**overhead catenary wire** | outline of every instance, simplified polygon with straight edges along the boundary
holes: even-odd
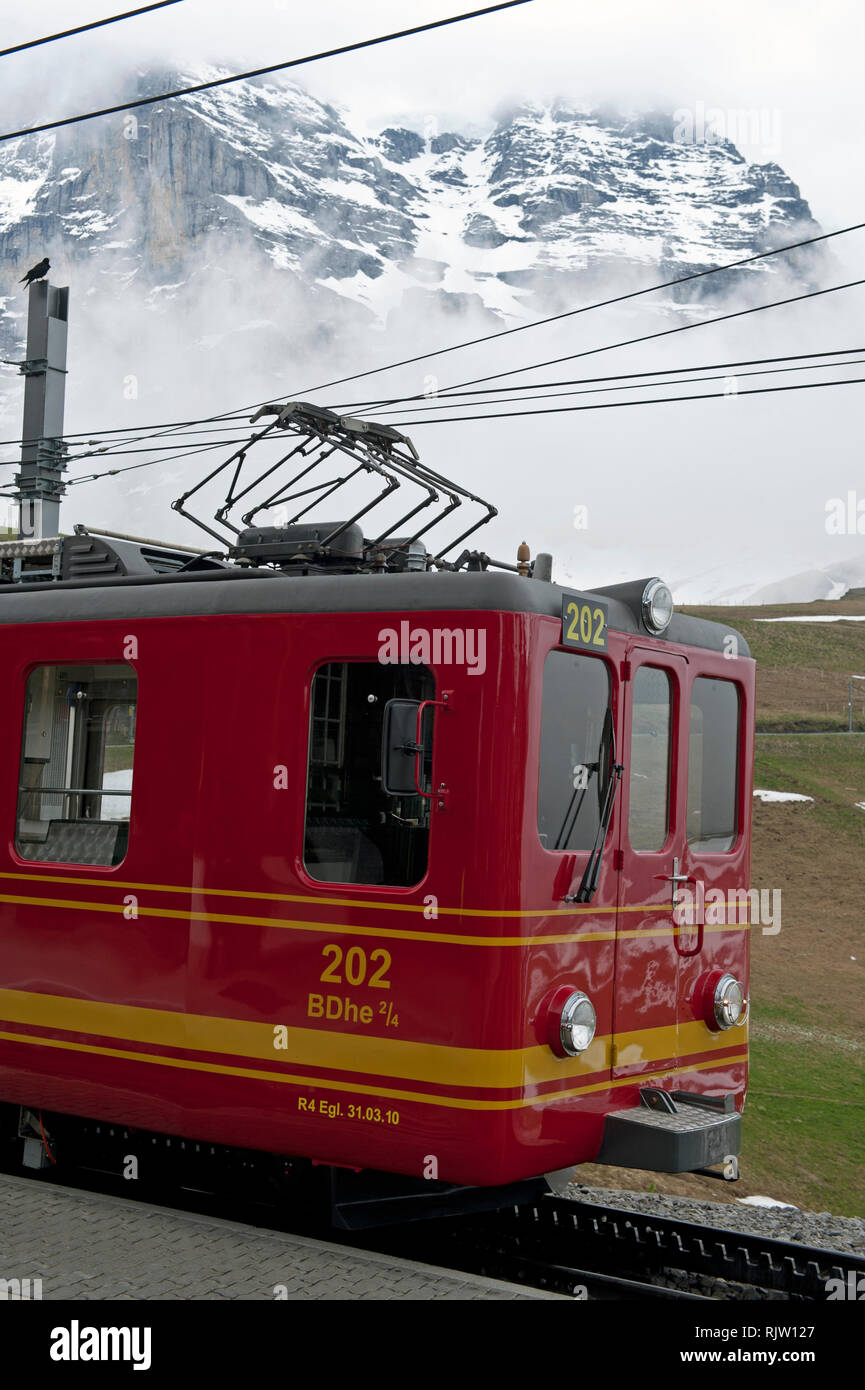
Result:
[[[589,386],[589,390],[556,392],[550,395],[510,396],[515,401],[553,400],[562,396],[638,390],[666,386],[680,386],[695,382],[729,379],[729,369],[747,367],[762,368],[754,371],[736,371],[735,378],[776,374],[784,372],[838,369],[862,364],[865,360],[811,362],[813,358],[848,356],[858,352],[865,353],[865,347],[844,349],[706,364],[692,367],[669,367],[634,373],[613,374],[597,377],[575,378],[550,382],[486,388],[481,392],[473,391],[451,394],[469,397],[466,401],[456,400],[451,408],[481,408],[507,402],[475,399],[479,395],[507,393],[531,389],[548,390],[560,386]],[[97,450],[68,456],[67,463],[72,465],[94,457],[116,458],[135,453],[151,453],[155,451],[184,450],[202,435],[217,434],[222,436],[211,445],[215,448],[238,444],[238,436],[224,437],[224,428],[213,427],[201,430],[193,429],[176,438],[176,442],[139,449],[124,448],[128,444],[146,443],[148,436],[124,439]],[[439,400],[453,398],[442,395],[433,404],[416,408],[432,411],[443,408]],[[796,361],[796,367],[764,368],[762,364]],[[172,461],[179,456],[172,452],[168,456],[151,460],[153,464]],[[20,467],[20,460],[0,460],[0,466]],[[233,427],[243,437],[249,432],[246,422]],[[653,378],[674,376],[688,373],[685,380],[657,380]],[[126,470],[109,470],[97,476],[107,476]],[[365,403],[355,402],[343,408],[355,409]],[[716,371],[721,375],[700,376],[694,374]],[[608,382],[623,383],[619,385],[594,385]],[[392,410],[373,413],[384,414],[400,413]],[[269,442],[278,442],[278,436],[271,436]],[[1,441],[13,445],[20,440]],[[190,456],[185,451],[180,457]]]
[[[506,329],[499,330],[475,339],[467,340],[396,362],[385,364],[329,382],[303,388],[293,393],[296,397],[306,395],[382,372],[425,360],[484,342],[540,326],[595,309],[619,303],[667,288],[752,263],[862,229],[865,223],[849,224],[849,226],[764,251],[745,258],[650,286],[577,308]],[[719,321],[725,317],[736,317],[731,315],[712,320],[702,320],[694,324],[684,325],[639,339],[628,340],[545,362],[494,374],[490,377],[476,379],[451,386],[438,393],[440,396],[453,393],[462,388],[541,367],[602,351],[608,351],[620,346],[627,346],[634,342],[646,341],[653,337],[665,336],[670,333]],[[272,395],[265,401],[259,401],[228,411],[191,421],[183,422],[162,427],[161,433],[181,432],[191,424],[205,424],[231,420],[275,399]],[[430,26],[419,26],[414,30],[401,31],[400,35],[417,32],[428,27],[438,27],[442,24],[452,23],[497,9],[510,7],[505,5],[491,7],[486,10],[472,12],[465,16],[457,16],[445,21],[440,21]],[[367,403],[374,408],[425,398],[414,395]],[[775,303],[768,305],[756,306],[751,310],[740,311],[741,313],[756,312],[764,308],[775,307]],[[814,294],[830,293],[844,285],[827,290],[814,292]],[[793,299],[775,302],[779,304],[793,302]],[[368,42],[382,42],[390,36],[385,36],[381,39]],[[81,433],[96,434],[100,431],[89,431]],[[232,79],[219,79],[221,84]],[[844,351],[857,351],[860,349],[850,349]],[[794,298],[806,298],[810,296],[800,296]],[[857,281],[850,284],[862,283]]]
[[[99,430],[91,430],[65,434],[57,438],[70,449],[89,447],[86,453],[68,455],[67,462],[103,454],[111,454],[128,444],[135,444],[172,435],[176,438],[186,438],[193,434],[224,434],[230,430],[247,433],[246,417],[241,415],[234,424],[230,420],[212,421],[208,416],[200,420],[182,421]],[[25,439],[15,438],[1,442],[6,445],[22,447],[40,443],[38,438]],[[0,461],[14,466],[19,460]],[[113,435],[120,435],[124,437],[108,439]],[[198,425],[207,426],[199,430]]]
[[[661,404],[680,404],[697,401],[731,399],[727,393],[711,392],[693,395],[673,396],[572,406],[559,406],[536,410],[507,411],[483,414],[413,420],[403,422],[406,427],[434,424],[461,423],[484,420],[518,418],[532,416],[639,407]],[[153,466],[157,463],[175,462],[223,447],[223,442],[201,446],[184,454],[174,456],[170,459],[151,459],[135,464],[70,479],[65,486],[70,487],[100,480]],[[777,387],[752,388],[734,393],[736,400],[744,396],[769,394],[865,383],[865,377],[829,382],[800,383]],[[0,490],[0,496],[15,499],[19,494]]]
[[[101,456],[112,457],[124,452],[141,452],[142,450],[129,450],[125,446],[146,443],[151,439],[164,437],[164,431],[162,434],[137,436],[126,439],[114,440],[79,453],[67,453],[63,459],[66,465],[87,459]],[[151,449],[166,450],[181,447],[192,439],[205,436],[219,435],[224,443],[234,443],[236,437],[242,437],[249,432],[246,423],[239,423],[235,426],[213,427],[199,430],[195,429],[174,434],[174,443],[159,445],[150,445]],[[21,464],[21,459],[0,460],[0,467],[15,467]],[[39,441],[10,440],[6,442],[11,446],[38,443]],[[59,443],[69,440],[71,436],[61,436]],[[73,442],[68,446],[73,449],[80,446]],[[236,433],[226,437],[229,428]],[[94,445],[99,444],[98,438],[91,441]]]
[[[57,129],[102,117],[198,93],[234,83],[279,72],[435,30],[526,4],[533,0],[500,0],[500,3],[382,35],[236,74],[176,89],[153,96],[140,98],[68,117],[0,134],[0,142]]]
[[[167,458],[151,459],[117,469],[109,469],[69,479],[65,485],[69,487],[127,473],[160,464],[169,464],[213,450],[225,447],[225,441],[199,446],[184,453]]]
[[[0,50],[0,57],[4,57],[120,22],[163,8],[183,2],[180,0],[157,0],[157,3],[153,3],[102,19],[19,44]]]
[[[674,396],[575,406],[560,406],[537,410],[506,411],[489,414],[414,420],[402,423],[408,426],[492,419],[513,418],[536,415],[547,415],[582,411],[678,403],[701,400],[717,400],[730,399],[724,392],[711,392],[694,395]],[[208,444],[170,458],[151,459],[135,464],[86,475],[68,480],[67,487],[150,467],[160,463],[171,463],[225,446],[223,441],[216,444]],[[759,394],[769,394],[833,386],[865,383],[865,377],[832,382],[798,383],[780,387],[754,388],[735,393],[736,397]]]
[[[607,300],[597,301],[557,315],[549,316],[486,335],[430,351],[412,358],[386,364],[328,382],[302,388],[292,393],[294,398],[302,398],[333,386],[345,384],[382,372],[455,351],[557,321],[561,319],[623,302],[667,288],[735,268],[850,233],[865,227],[863,222],[771,249],[737,261],[731,262],[619,295]],[[259,400],[234,409],[198,419],[159,428],[161,434],[179,432],[191,424],[207,424],[232,420],[273,401],[281,397],[276,393],[263,400]],[[404,396],[364,403],[382,407],[424,397]],[[476,383],[464,382],[445,389],[451,392]],[[621,344],[612,344],[596,351],[605,351]],[[508,371],[496,375],[512,375]],[[88,431],[88,436],[99,431]],[[589,355],[585,353],[573,356]]]
[[[853,224],[752,255],[748,257],[631,291],[569,310],[456,343],[339,378],[303,387],[281,396],[277,394],[210,417],[210,421],[225,419],[254,410],[275,400],[291,398],[300,399],[333,387],[350,383],[387,371],[393,370],[549,324],[570,317],[626,302],[655,292],[726,271],[861,230],[865,227],[864,222]],[[396,404],[413,397],[397,397],[378,401],[379,405]],[[474,383],[469,382],[445,389],[451,390]]]
[[[153,462],[171,462],[173,454],[166,452],[185,449],[193,442],[190,438],[178,438],[175,443],[137,448],[117,448],[92,450],[84,453],[67,455],[64,460],[65,465],[69,466],[97,457],[112,458],[144,453],[163,452],[163,458]],[[207,447],[222,447],[234,445],[238,442],[237,437],[222,437]],[[21,460],[0,460],[0,466],[20,466]],[[214,432],[224,435],[224,430]],[[244,432],[244,438],[248,431],[248,426]]]
[[[527,366],[494,374],[490,377],[477,379],[473,381],[460,383],[445,389],[452,392],[483,383],[490,380],[496,380],[503,376],[510,376],[526,371],[556,364],[562,361],[571,360],[599,352],[612,350],[618,347],[631,345],[635,342],[647,341],[659,337],[663,337],[697,327],[706,326],[719,322],[795,302],[806,300],[860,285],[865,282],[858,280],[841,285],[829,287],[822,290],[811,291],[800,295],[777,301],[772,301],[767,304],[759,305],[710,319],[698,320],[689,324],[681,325],[639,338],[605,345],[541,363],[530,364]],[[616,405],[657,404],[677,399],[670,397],[663,397],[654,399],[635,402],[607,403],[597,405],[581,407],[558,407],[556,411],[510,412],[505,412],[480,416],[467,416],[453,418],[474,419],[483,419],[502,418],[503,414],[512,414],[516,415],[527,414],[560,413],[583,409],[611,408]],[[225,412],[220,415],[215,415],[193,423],[215,423],[219,421],[225,421],[253,407],[247,406],[230,412]],[[808,239],[808,241],[825,240],[830,236],[841,235],[848,231],[856,230],[865,224],[856,224],[848,228],[840,229],[834,233],[824,235],[818,238]],[[131,470],[131,468],[121,470],[108,470],[101,474],[92,475],[92,479],[81,479],[76,481],[94,480],[98,477],[110,475]],[[391,401],[378,402],[380,407],[392,404],[398,405],[412,399],[418,399],[414,398],[395,398]],[[188,427],[190,421],[175,427],[167,427],[160,432],[162,436],[171,433],[173,429],[180,431]],[[686,400],[707,399],[714,398],[715,392],[700,396],[690,395],[682,398]],[[667,287],[660,285],[655,287],[648,287],[643,291],[632,292],[622,298],[630,298],[642,293],[648,293],[653,288],[662,288]],[[796,243],[784,248],[776,248],[776,252],[761,253],[756,259],[761,259],[764,255],[774,254],[781,250],[792,249],[803,243]],[[763,388],[737,393],[741,395],[750,394],[764,394],[772,388]],[[446,418],[438,417],[434,420],[420,421],[409,423],[445,423],[449,422]],[[131,466],[136,468],[147,467],[164,460],[149,460],[143,463]],[[701,272],[701,274],[712,273],[724,269],[733,268],[735,263],[721,267],[716,267],[712,272]],[[799,387],[773,388],[776,390],[805,389],[804,385]],[[813,383],[817,385],[853,384],[846,382],[837,383]],[[353,380],[366,375],[369,373],[359,373]],[[858,349],[846,349],[845,352],[858,351]],[[584,306],[584,308],[601,307],[601,305],[594,306]],[[180,456],[189,458],[190,454],[184,454]],[[206,447],[222,447],[220,444]],[[269,402],[260,402],[256,404],[264,404]],[[692,277],[681,277],[686,280]],[[513,330],[503,330],[507,333]],[[12,465],[17,467],[17,461]],[[801,356],[810,356],[810,354],[805,354]],[[778,360],[791,360],[783,358]],[[761,359],[767,361],[772,359]],[[274,398],[270,396],[269,401]]]
[[[719,379],[713,376],[701,376],[695,374],[717,372],[727,376],[732,370],[736,376],[767,375],[782,372],[818,370],[858,364],[855,360],[842,362],[835,361],[815,362],[809,360],[818,357],[849,357],[853,354],[865,352],[865,347],[826,352],[785,355],[761,359],[741,359],[734,362],[702,364],[698,366],[659,368],[649,371],[580,378],[567,378],[550,381],[521,383],[517,385],[491,386],[466,390],[436,391],[406,399],[402,405],[418,402],[417,408],[425,408],[418,403],[430,400],[429,410],[437,408],[435,403],[444,400],[460,401],[468,397],[468,404],[485,404],[475,398],[484,395],[499,395],[521,391],[552,391],[556,388],[591,386],[584,394],[611,391],[643,389],[657,385],[684,385],[691,381]],[[375,402],[361,402],[340,408],[366,409],[375,414],[393,414],[395,410],[378,409]],[[762,367],[762,363],[796,362],[797,365],[780,368]],[[685,380],[655,381],[657,377],[679,377],[687,373]],[[594,385],[613,382],[623,385]],[[754,368],[748,372],[740,368]],[[546,399],[543,395],[532,399]]]
[[[755,262],[854,232],[865,228],[865,222],[848,225],[839,229],[761,252],[749,257],[632,291],[557,314],[505,329],[498,330],[478,338],[466,340],[408,358],[385,364],[327,382],[301,388],[291,393],[294,398],[302,398],[334,386],[350,383],[379,373],[415,363],[558,321],[562,319],[628,301],[658,291]],[[281,398],[277,392],[262,400],[258,400],[233,409],[196,420],[165,426],[162,432],[168,433],[175,429],[180,430],[191,424],[206,424],[230,420]],[[368,406],[386,406],[424,397],[413,395],[362,403]],[[505,371],[492,378],[481,378],[471,382],[459,383],[444,389],[449,392],[487,380],[514,373]],[[607,345],[572,357],[584,356],[594,351],[606,351],[618,346],[631,345],[626,343]],[[703,324],[719,320],[702,320]],[[528,367],[515,370],[522,371],[532,369]],[[99,431],[87,431],[88,436]],[[768,304],[757,308],[774,307]],[[556,361],[573,359],[563,358]]]
[[[66,433],[58,437],[72,448],[99,444],[103,440],[114,435],[125,436],[118,440],[111,440],[111,448],[116,443],[131,443],[159,435],[139,434],[138,431],[165,431],[169,429],[187,429],[201,433],[206,433],[241,427],[244,421],[239,420],[237,426],[227,423],[220,425],[203,419],[186,421],[169,421],[119,427],[98,428]],[[15,437],[0,440],[0,447],[30,445],[38,443],[39,437],[24,438]],[[864,350],[864,348],[839,350],[849,352]],[[198,425],[207,425],[207,429],[197,430]]]
[[[551,391],[545,394],[533,394],[512,396],[507,401],[451,400],[450,409],[477,409],[496,404],[504,405],[514,402],[535,402],[560,399],[580,395],[616,393],[625,390],[635,390],[687,385],[721,380],[734,383],[742,378],[818,370],[846,368],[865,364],[865,357],[848,361],[740,372],[732,376],[726,373],[692,377],[686,382],[679,380],[669,380],[636,382],[625,387],[613,386]],[[403,410],[393,409],[370,412],[374,416],[387,418],[394,415],[402,416]],[[415,411],[428,412],[443,408],[441,404],[432,403],[427,405],[418,404],[412,407]]]
[[[345,384],[387,371],[393,370],[546,325],[602,308],[614,306],[643,296],[737,268],[851,233],[865,228],[865,221],[770,249],[741,259],[658,283],[537,319],[419,354],[316,385],[302,388],[292,394],[297,397]],[[256,402],[242,409],[253,409],[266,402]]]
[[[623,340],[579,351],[543,361],[505,370],[447,386],[443,390],[450,392],[554,365],[666,337],[799,302],[857,287],[865,284],[865,279],[858,280],[807,292],[705,319],[695,320],[689,323]],[[392,399],[380,402],[380,406],[404,404],[407,398],[397,397]]]
[[[85,453],[67,456],[66,463],[72,464],[92,458],[103,457],[120,457],[135,454],[161,452],[164,456],[163,461],[171,462],[171,454],[167,451],[174,451],[185,448],[194,441],[189,438],[178,438],[175,442],[168,444],[151,444],[145,447],[107,449],[90,451]],[[213,447],[231,446],[237,443],[237,437],[223,437],[213,442]],[[215,431],[223,436],[225,431]],[[248,434],[248,426],[244,433]]]
[[[625,383],[620,389],[631,389],[627,383],[662,376],[688,375],[695,379],[691,374],[774,364],[782,362],[806,362],[814,358],[846,357],[865,352],[865,345],[831,350],[705,363],[689,366],[673,366],[592,377],[558,379],[554,381],[487,387],[478,390],[435,392],[436,401],[456,397],[506,393],[532,389],[543,390],[561,386],[577,386],[621,382]],[[183,431],[183,439],[188,440],[194,436],[221,433],[228,429],[247,433],[247,422],[245,416],[232,425],[225,416],[221,422],[207,418],[182,421],[155,422],[144,425],[85,430],[65,434],[61,438],[70,448],[83,447],[75,439],[94,446],[107,436],[124,436],[99,447],[113,455],[115,448],[162,437],[170,431]],[[345,411],[375,407],[377,401],[354,401],[337,404],[334,409]],[[26,440],[17,437],[0,441],[0,447],[39,443],[37,438]],[[92,452],[69,456],[69,463],[96,455]],[[19,466],[20,460],[0,460],[0,466]],[[429,396],[419,395],[404,400],[429,400]],[[843,363],[815,364],[814,366],[851,365]],[[789,370],[809,370],[807,365]]]
[[[526,416],[546,415],[596,410],[605,410],[697,401],[729,399],[731,394],[737,399],[750,395],[806,390],[865,383],[865,377],[828,382],[799,383],[775,387],[751,388],[733,393],[716,392],[612,402],[602,402],[576,406],[560,406],[537,410],[504,411],[490,414],[456,416],[402,421],[404,427],[415,427],[426,424],[455,423],[479,420],[520,418]]]
[[[545,382],[530,382],[517,386],[489,386],[482,392],[473,391],[459,392],[459,395],[485,395],[489,392],[524,391],[530,387],[540,389],[546,386],[584,386],[591,382],[624,381],[645,377],[660,377],[698,371],[720,371],[728,367],[755,367],[779,361],[799,361],[813,357],[846,357],[853,353],[865,352],[865,346],[857,347],[832,347],[819,352],[783,353],[778,357],[743,357],[734,361],[710,361],[694,367],[655,367],[645,371],[625,371],[598,377],[574,377]],[[117,443],[139,443],[148,438],[159,438],[158,434],[141,434],[137,431],[185,430],[192,434],[208,434],[224,428],[231,430],[246,430],[246,416],[234,424],[222,425],[208,417],[201,420],[162,420],[146,425],[118,425],[100,430],[73,430],[60,437],[73,448],[82,448],[71,441],[78,439],[93,444],[108,435],[128,436]],[[333,408],[341,410],[362,410],[364,406],[374,406],[378,400],[350,400]],[[40,442],[36,438],[22,439],[15,435],[15,439],[0,439],[0,446]],[[20,462],[17,458],[4,461],[14,467]],[[437,399],[444,399],[445,392],[436,391]],[[207,425],[210,430],[197,430],[197,425]],[[405,399],[428,400],[427,396],[412,398]]]

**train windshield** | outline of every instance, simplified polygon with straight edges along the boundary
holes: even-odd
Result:
[[[328,663],[317,671],[312,681],[310,739],[303,863],[311,878],[325,882],[410,886],[420,882],[427,869],[429,829],[429,801],[418,795],[390,796],[383,791],[381,775],[381,746],[384,709],[389,699],[404,698],[420,701],[434,698],[433,675],[421,665],[384,665],[377,662]],[[425,719],[425,748],[421,772],[424,788],[428,790],[432,751],[432,719]]]
[[[692,852],[726,852],[733,846],[737,834],[737,806],[739,747],[740,702],[738,689],[730,680],[695,678],[691,694],[689,743],[687,835]]]
[[[599,784],[607,769],[601,769],[604,726],[610,703],[610,677],[603,659],[555,650],[548,654],[544,668],[538,807],[538,832],[545,849],[560,851],[590,850],[595,841],[600,819]]]
[[[138,677],[128,664],[41,666],[32,671],[27,681],[24,738],[19,784],[16,849],[21,858],[37,861],[111,866],[123,860],[127,849],[132,787]]]
[[[638,852],[659,852],[667,841],[669,830],[672,732],[672,689],[668,672],[658,667],[643,665],[638,668],[633,685],[633,708],[629,781],[630,787],[630,802],[628,828],[631,847]]]

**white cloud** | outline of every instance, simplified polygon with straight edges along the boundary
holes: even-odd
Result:
[[[501,517],[478,538],[485,549],[509,559],[519,539],[555,552],[558,572],[584,585],[658,571],[673,582],[679,597],[738,590],[863,550],[861,538],[826,536],[825,500],[861,486],[860,386],[777,396],[411,429],[429,462],[500,504]],[[861,88],[862,8],[852,0],[832,0],[816,9],[802,0],[732,0],[718,8],[624,0],[614,6],[577,5],[571,0],[537,0],[508,12],[305,67],[290,74],[317,96],[348,106],[369,131],[388,124],[469,128],[516,99],[562,97],[579,104],[766,113],[781,120],[779,158],[826,229],[861,220],[865,197]],[[448,10],[439,3],[380,0],[363,6],[330,0],[306,8],[284,0],[187,0],[178,6],[5,60],[0,112],[4,129],[120,100],[130,65],[257,67],[439,17]],[[256,362],[256,335],[240,333],[204,369],[170,342],[171,298],[167,296],[161,335],[148,327],[134,353],[107,304],[85,306],[83,285],[75,299],[72,348],[98,333],[102,352],[77,357],[70,385],[69,428],[184,416],[259,398],[281,381],[293,390],[292,363]],[[629,369],[858,345],[862,289],[660,344],[589,360],[582,375]],[[444,380],[462,380],[542,354],[549,357],[663,326],[659,312],[646,306],[602,313],[452,357]],[[468,335],[472,323],[433,316],[409,333],[354,335],[336,362],[321,353],[305,360],[301,386]],[[92,19],[90,4],[52,1],[4,15],[5,45]],[[124,492],[117,482],[71,494],[82,519],[118,525],[124,518]],[[201,341],[220,338],[227,310],[254,324],[269,311],[252,290],[247,304],[201,305]],[[863,233],[833,244],[838,280],[856,278]],[[169,494],[155,485],[138,526],[171,529],[178,523],[162,509]],[[135,411],[121,399],[122,378],[137,371],[150,386]],[[414,370],[385,378],[388,390],[418,389]],[[590,527],[577,533],[570,522],[576,503],[589,505]],[[743,139],[743,153],[759,161],[764,148]],[[108,361],[117,363],[106,395],[104,372]],[[374,377],[357,395],[378,389]]]

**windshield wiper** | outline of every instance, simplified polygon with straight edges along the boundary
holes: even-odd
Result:
[[[600,763],[596,762],[588,764],[582,764],[587,773],[585,786],[579,788],[575,787],[573,792],[553,848],[557,850],[566,846],[578,819],[591,777],[599,772]],[[579,799],[574,810],[574,804],[579,790]],[[570,819],[571,824],[565,833]]]
[[[623,764],[614,763],[612,768],[603,810],[594,844],[585,868],[577,893],[573,895],[566,895],[565,901],[590,902],[596,890],[608,830],[619,782],[624,770]]]
[[[611,718],[608,725],[610,736],[610,777],[607,787],[596,836],[579,886],[576,893],[565,895],[565,902],[590,902],[596,890],[608,831],[620,779],[624,771],[624,767],[616,761],[615,735]],[[600,777],[600,757],[596,766]]]

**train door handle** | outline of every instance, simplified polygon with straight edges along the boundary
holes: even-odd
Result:
[[[704,924],[701,920],[697,926],[697,940],[693,949],[687,950],[681,946],[677,928],[674,937],[674,943],[676,951],[679,956],[684,958],[696,956],[702,949],[704,938]]]
[[[673,874],[658,876],[672,883],[672,898],[671,909],[673,914],[678,906],[677,895],[678,884],[689,880],[691,875],[679,873],[680,862],[678,858],[673,858]]]
[[[673,874],[660,876],[672,883],[672,890],[671,913],[674,919],[678,903],[677,890],[680,883],[694,880],[692,875],[680,873],[680,859],[673,857]],[[674,945],[677,952],[681,957],[689,957],[697,955],[702,949],[704,938],[704,921],[700,920],[697,924],[697,941],[693,948],[689,950],[683,949],[680,943],[678,932],[674,921]]]
[[[422,722],[424,710],[428,707],[440,707],[444,709],[452,708],[450,701],[451,691],[445,691],[441,700],[424,700],[419,703],[417,712],[416,733],[415,744],[413,750],[416,758],[415,765],[415,778],[416,794],[423,798],[431,800],[437,799],[439,808],[444,809],[447,790],[444,784],[440,784],[438,791],[428,792],[424,791],[421,786],[421,773],[424,749],[422,741]]]

